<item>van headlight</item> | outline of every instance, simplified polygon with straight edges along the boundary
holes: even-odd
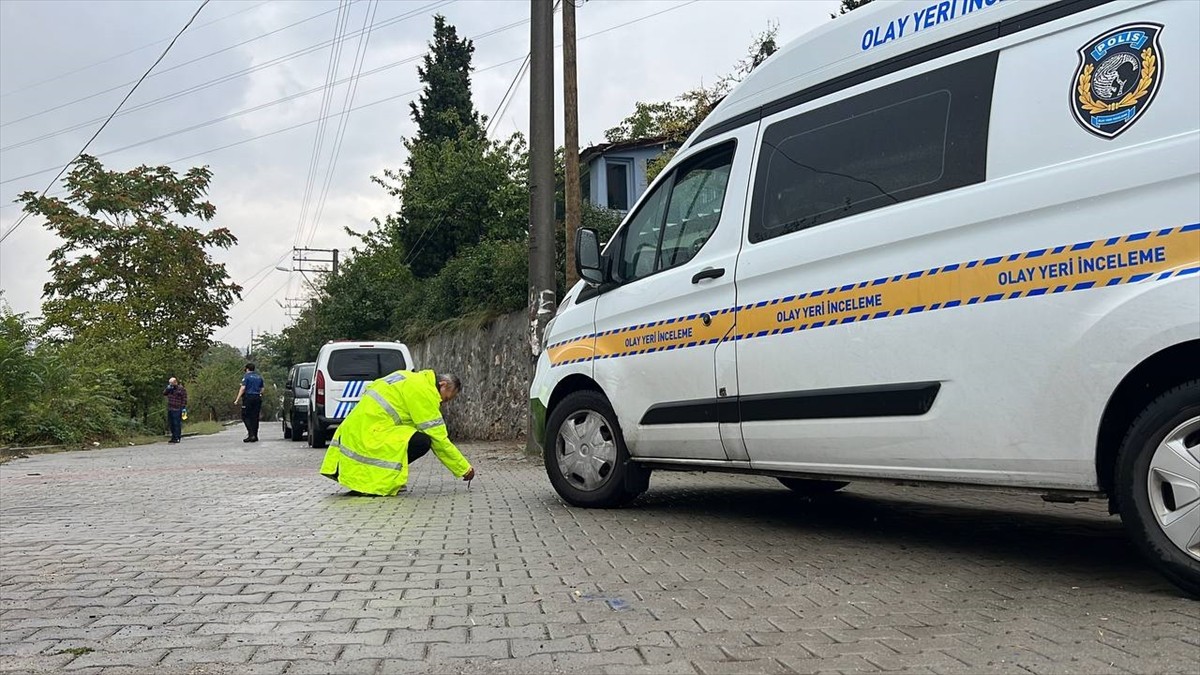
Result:
[[[553,329],[557,316],[555,316],[546,324],[541,337],[540,348],[540,352],[545,352],[549,341],[549,337]]]

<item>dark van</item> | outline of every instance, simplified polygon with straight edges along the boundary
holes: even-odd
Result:
[[[310,394],[316,362],[307,362],[294,365],[290,368],[284,390],[281,410],[283,435],[285,439],[296,441],[302,440],[307,428],[308,401]]]

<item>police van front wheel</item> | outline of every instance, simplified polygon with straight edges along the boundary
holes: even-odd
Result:
[[[616,416],[606,398],[598,392],[585,390],[570,394],[552,411],[547,422],[547,432],[544,455],[547,474],[554,488],[563,499],[575,506],[605,508],[625,506],[647,489],[650,472],[630,460]]]
[[[1200,599],[1200,380],[1193,380],[1168,391],[1150,403],[1134,421],[1123,442],[1118,459],[1116,488],[1121,517],[1140,549],[1165,576],[1188,594]]]

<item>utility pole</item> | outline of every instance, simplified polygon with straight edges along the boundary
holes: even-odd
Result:
[[[566,288],[570,289],[578,280],[574,261],[575,236],[581,224],[581,197],[578,126],[578,103],[575,0],[563,0],[563,66],[565,143],[564,160],[565,202],[565,250],[566,268],[565,272]]]
[[[542,332],[556,310],[555,283],[554,206],[555,192],[554,169],[554,128],[553,7],[552,0],[531,0],[530,173],[530,188],[529,307],[531,353],[535,358],[540,354]]]
[[[293,270],[301,272],[331,273],[335,278],[338,274],[339,256],[339,249],[298,248],[293,247]],[[313,256],[314,253],[329,254],[324,256]],[[312,267],[313,262],[322,265],[321,267]]]

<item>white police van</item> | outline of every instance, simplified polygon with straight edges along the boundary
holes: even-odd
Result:
[[[534,425],[555,490],[572,505],[624,505],[646,489],[653,469],[699,469],[772,475],[794,490],[813,495],[864,479],[988,485],[1041,491],[1054,500],[1106,495],[1150,560],[1183,589],[1200,595],[1200,91],[1200,2],[1063,0],[875,2],[816,29],[770,58],[719,104],[635,206],[601,254],[594,231],[580,232],[575,256],[584,282],[571,289],[549,328],[530,392]]]
[[[309,401],[308,426],[308,442],[310,447],[319,448],[325,446],[335,430],[360,400],[367,385],[397,370],[414,368],[412,357],[407,345],[397,342],[377,342],[332,341],[322,346],[318,353]]]

